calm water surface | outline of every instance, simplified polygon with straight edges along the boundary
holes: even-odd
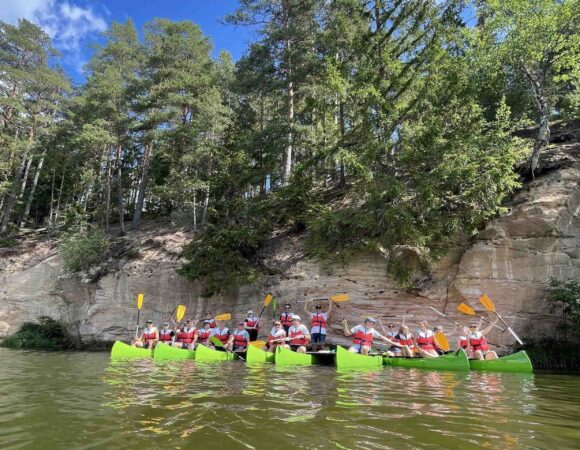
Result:
[[[337,373],[334,368],[317,366],[282,370],[273,366],[249,367],[240,362],[205,364],[188,361],[164,363],[141,361],[111,363],[107,353],[41,353],[0,349],[0,449],[272,449],[304,448],[309,449],[438,449],[575,449],[580,448],[580,377],[573,376],[435,372],[398,368],[386,368],[380,372]]]

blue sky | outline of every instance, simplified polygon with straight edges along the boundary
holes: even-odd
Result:
[[[53,38],[55,46],[63,54],[60,63],[76,82],[82,82],[82,67],[91,56],[90,42],[95,42],[112,21],[124,21],[131,17],[139,29],[152,18],[160,17],[175,20],[190,20],[200,25],[205,34],[209,35],[214,43],[214,54],[217,56],[221,50],[228,50],[236,60],[243,54],[247,45],[255,36],[253,29],[222,24],[220,21],[226,14],[235,11],[238,0],[60,0],[0,0],[0,20],[16,24],[18,19],[23,17],[42,26]]]

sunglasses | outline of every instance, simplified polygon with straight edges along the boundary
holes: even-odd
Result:
[[[275,326],[281,326],[281,324],[277,323],[276,322]]]
[[[285,307],[285,309],[292,309],[289,307]]]
[[[394,328],[394,325],[388,325],[388,328]]]

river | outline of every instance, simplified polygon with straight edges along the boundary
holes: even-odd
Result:
[[[204,364],[188,361],[161,363],[150,360],[111,363],[107,353],[46,353],[0,349],[0,448],[5,449],[228,449],[414,449],[418,448],[475,449],[577,449],[580,445],[580,376],[434,372],[390,367],[377,372],[337,373],[333,367],[316,366],[282,370],[274,366],[250,367],[241,362]]]

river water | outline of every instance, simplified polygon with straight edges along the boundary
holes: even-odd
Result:
[[[434,372],[391,367],[377,372],[337,373],[333,367],[317,366],[282,370],[274,366],[250,367],[241,362],[205,364],[188,361],[161,363],[150,360],[111,363],[107,353],[44,353],[0,349],[0,449],[7,449],[271,449],[303,448],[308,449],[467,449],[580,449],[580,376]]]

